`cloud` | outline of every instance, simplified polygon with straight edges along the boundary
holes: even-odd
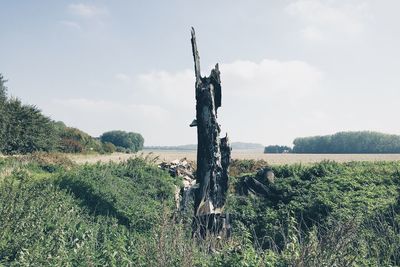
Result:
[[[179,108],[189,108],[193,107],[194,95],[194,71],[187,69],[178,72],[156,71],[139,75],[135,79],[135,88],[136,90],[135,95],[145,96],[145,97],[154,101],[160,105],[165,106],[173,107],[174,109]]]
[[[314,95],[322,92],[323,72],[316,67],[302,61],[284,61],[265,59],[258,62],[240,60],[220,65],[222,85],[222,108],[218,111],[219,123],[223,126],[222,130],[228,132],[234,141],[248,141],[285,144],[290,144],[291,140],[287,140],[288,136],[282,136],[282,131],[292,132],[296,137],[301,135],[300,129],[308,129],[302,123],[313,125],[324,119],[317,107],[313,106]],[[195,82],[194,71],[189,68],[174,72],[164,71],[155,71],[132,76],[122,73],[116,74],[109,82],[113,87],[115,92],[124,92],[124,102],[119,102],[108,100],[91,100],[84,98],[62,99],[55,100],[44,106],[46,112],[53,117],[64,121],[69,125],[83,129],[93,135],[98,135],[108,130],[117,129],[141,132],[145,138],[147,145],[174,145],[192,143],[196,143],[196,129],[188,127],[195,117]],[[115,83],[115,79],[120,80],[121,84]],[[274,127],[282,128],[274,131]],[[295,123],[287,124],[288,120]],[[309,107],[303,111],[305,106]]]
[[[284,61],[265,59],[258,62],[240,60],[229,63],[220,64],[223,98],[222,107],[219,111],[220,122],[223,127],[223,131],[228,131],[234,140],[290,144],[291,140],[283,139],[282,135],[273,132],[271,125],[280,125],[287,121],[293,121],[290,116],[296,117],[302,114],[306,117],[312,117],[314,123],[322,118],[313,114],[305,114],[300,110],[313,101],[313,95],[322,91],[323,72],[316,67],[302,61]],[[174,143],[195,143],[194,135],[187,130],[187,126],[195,116],[194,73],[190,68],[176,72],[159,71],[138,75],[134,80],[133,99],[140,99],[141,101],[158,105],[169,111],[173,116],[168,131],[176,132],[169,141],[180,139]],[[299,125],[283,125],[284,130],[295,132],[300,129]],[[249,125],[256,122],[257,126]],[[272,140],[266,141],[268,137]]]
[[[67,27],[68,28],[80,31],[82,29],[79,23],[73,21],[69,21],[65,20],[66,21],[60,21],[60,25],[61,24]]]
[[[269,97],[273,96],[298,97],[318,89],[321,80],[323,76],[322,72],[315,67],[305,62],[299,61],[283,61],[264,59],[258,63],[249,61],[238,61],[228,64],[222,64],[220,68],[225,81],[224,84],[232,93],[241,97]]]
[[[315,41],[320,42],[324,40],[324,34],[320,28],[318,27],[312,26],[308,26],[301,30],[301,33],[305,39],[312,41]]]
[[[230,95],[240,98],[252,98],[257,97],[261,98],[276,97],[289,98],[294,99],[310,93],[319,88],[320,82],[323,78],[323,73],[317,68],[305,62],[299,61],[283,61],[264,59],[259,62],[245,61],[241,60],[230,63],[225,63],[220,65],[222,83],[224,88],[224,93]],[[161,100],[161,102],[190,108],[193,107],[192,99],[194,99],[194,71],[189,69],[176,72],[157,71],[137,76],[135,80],[135,92],[142,95],[144,94],[154,98],[154,101]],[[185,101],[180,101],[180,99],[185,99]]]
[[[68,10],[73,14],[83,18],[89,19],[97,17],[102,16],[108,15],[109,13],[107,8],[103,6],[99,7],[99,6],[92,5],[80,3],[76,3],[78,4],[71,4],[68,6]]]
[[[299,31],[305,39],[312,41],[321,41],[339,36],[348,38],[348,37],[360,34],[366,29],[366,22],[371,16],[368,4],[363,1],[359,1],[356,3],[351,3],[343,1],[302,0],[296,0],[288,5],[286,8],[286,12],[303,23],[303,28]]]
[[[92,112],[99,113],[97,112],[105,113],[114,112],[120,114],[133,114],[131,113],[145,114],[153,119],[159,120],[164,119],[164,116],[167,112],[161,108],[157,106],[146,105],[136,104],[130,104],[128,105],[110,101],[100,100],[91,100],[83,98],[74,98],[76,99],[54,100],[56,102],[54,103],[64,106],[73,108],[77,110],[88,112]]]

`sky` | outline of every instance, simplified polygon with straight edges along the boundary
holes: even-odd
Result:
[[[8,80],[9,95],[20,97],[24,103],[34,104],[54,120],[63,121],[69,126],[80,128],[94,136],[116,129],[141,133],[145,139],[145,145],[175,145],[196,143],[196,129],[188,127],[195,117],[194,70],[190,39],[190,27],[195,27],[203,77],[208,74],[216,62],[220,64],[222,87],[222,105],[217,114],[223,133],[227,132],[232,141],[253,142],[269,145],[273,144],[290,145],[296,137],[331,134],[340,131],[368,130],[399,134],[400,66],[400,1],[396,0],[230,0],[210,1],[175,0],[59,1],[48,0],[26,1],[0,0],[0,71]]]

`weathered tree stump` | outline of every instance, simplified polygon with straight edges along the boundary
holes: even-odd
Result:
[[[195,191],[193,233],[198,233],[202,238],[209,233],[216,235],[220,235],[222,230],[226,227],[227,222],[225,214],[223,213],[228,187],[228,172],[230,161],[231,146],[230,148],[228,137],[220,139],[220,126],[217,121],[217,111],[221,104],[221,89],[220,72],[217,64],[208,77],[201,77],[199,54],[197,48],[195,32],[192,27],[191,39],[194,62],[196,82],[195,83],[196,107],[196,120],[192,121],[191,127],[197,126],[198,145],[197,148],[197,163],[196,180],[200,187]]]

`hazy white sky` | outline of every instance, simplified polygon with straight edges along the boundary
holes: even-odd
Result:
[[[176,145],[196,142],[196,130],[188,126],[195,116],[194,75],[190,41],[190,27],[194,26],[196,30],[203,74],[207,75],[214,63],[220,62],[223,96],[219,116],[223,131],[227,131],[233,141],[259,142],[265,144],[290,144],[295,137],[331,133],[344,130],[372,130],[400,134],[400,127],[398,123],[400,92],[400,15],[400,0],[249,0],[191,1],[185,0],[155,1],[40,1],[0,1],[0,72],[9,79],[8,86],[12,95],[20,97],[24,102],[35,104],[54,120],[62,120],[68,125],[80,128],[95,136],[107,130],[119,129],[143,133],[146,145]]]

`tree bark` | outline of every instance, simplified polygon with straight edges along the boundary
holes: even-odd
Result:
[[[228,171],[230,160],[230,155],[231,149],[229,144],[228,137],[220,139],[220,126],[217,121],[217,113],[218,109],[221,105],[221,85],[219,68],[217,64],[208,77],[201,77],[200,64],[200,58],[197,48],[195,32],[192,27],[191,38],[196,80],[195,86],[196,104],[196,119],[190,126],[197,126],[198,145],[197,150],[197,164],[196,179],[199,186],[195,193],[194,213],[195,217],[194,221],[195,231],[200,230],[200,235],[205,236],[208,231],[218,235],[224,226],[224,218],[223,211],[226,199],[226,195],[228,188]]]

